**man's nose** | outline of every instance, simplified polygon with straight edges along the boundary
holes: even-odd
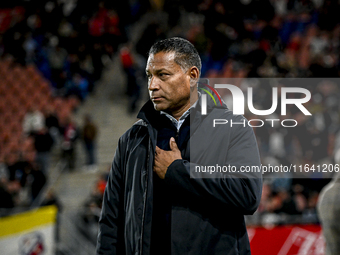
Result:
[[[157,80],[156,77],[153,77],[149,80],[148,89],[151,91],[159,89],[159,85]]]

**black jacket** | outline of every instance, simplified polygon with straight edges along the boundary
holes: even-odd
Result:
[[[200,178],[202,173],[193,173],[190,179],[190,171],[197,165],[211,164],[228,165],[234,166],[239,170],[241,166],[260,166],[260,161],[256,141],[252,128],[247,125],[243,128],[238,125],[219,125],[214,128],[212,124],[214,119],[224,119],[240,123],[245,120],[243,116],[233,114],[225,105],[217,107],[208,99],[208,115],[201,115],[199,102],[190,114],[191,128],[190,142],[187,143],[186,149],[181,150],[183,159],[175,161],[169,166],[164,180],[172,190],[171,231],[171,254],[177,255],[184,254],[250,254],[250,248],[243,215],[255,213],[260,201],[262,188],[262,173],[241,173],[235,174],[215,173],[214,178]],[[159,117],[159,112],[155,111],[151,101],[147,101],[137,117],[141,118],[120,138],[113,162],[104,196],[101,217],[99,223],[99,230],[97,248],[97,254],[150,254],[150,248],[153,200],[153,165],[157,134],[155,126]],[[194,153],[190,153],[190,148],[194,149]]]

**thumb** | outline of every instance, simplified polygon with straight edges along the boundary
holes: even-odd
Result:
[[[175,140],[173,137],[171,137],[170,142],[170,148],[172,151],[175,150],[179,150]]]

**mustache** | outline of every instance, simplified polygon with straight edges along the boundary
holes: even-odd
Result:
[[[150,96],[151,99],[160,98],[165,97],[161,95],[156,95],[152,94]]]

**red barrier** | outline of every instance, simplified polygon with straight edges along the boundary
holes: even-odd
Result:
[[[248,235],[249,237],[252,255],[325,255],[325,246],[320,225],[290,225],[288,226],[279,226],[268,229],[269,228],[257,227],[248,227]]]

